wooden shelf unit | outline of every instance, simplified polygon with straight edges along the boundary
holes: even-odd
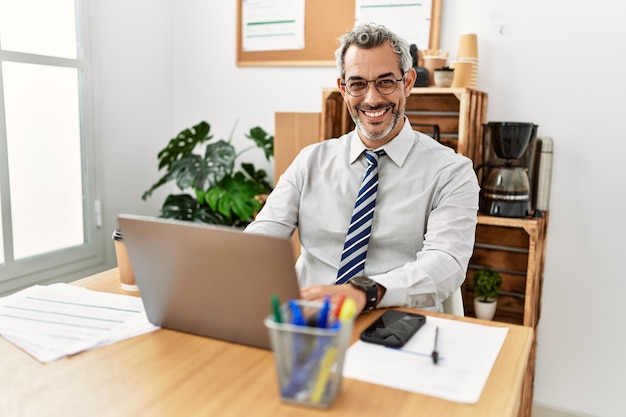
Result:
[[[483,268],[492,268],[498,270],[503,277],[503,288],[498,300],[498,305],[495,320],[532,327],[536,327],[539,320],[541,291],[543,271],[545,234],[547,213],[543,213],[543,217],[515,218],[496,217],[479,214],[474,249],[468,270],[467,278],[462,288],[466,315],[474,315],[473,299],[474,295],[471,286],[471,279],[476,271]]]
[[[540,317],[546,229],[548,217],[548,213],[543,213],[543,217],[517,218],[507,218],[483,215],[479,214],[473,255],[471,257],[466,280],[462,286],[465,316],[474,316],[474,296],[471,286],[471,279],[478,269],[489,267],[499,271],[503,278],[503,287],[498,299],[496,314],[494,320],[527,326],[536,329]],[[531,415],[537,345],[536,332],[534,338],[524,380],[520,417]]]

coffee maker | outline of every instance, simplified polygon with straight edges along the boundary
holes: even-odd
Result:
[[[482,169],[482,176],[479,209],[481,213],[494,216],[519,218],[528,216],[532,214],[531,179],[528,174],[533,172],[535,160],[535,143],[537,128],[533,123],[511,122],[490,122],[483,125],[483,163],[478,169]]]

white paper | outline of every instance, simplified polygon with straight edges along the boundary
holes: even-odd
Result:
[[[305,0],[242,0],[242,51],[292,50],[304,49],[305,45],[304,37],[305,7]]]
[[[421,1],[409,0],[356,0],[355,7],[355,24],[366,24],[372,22],[385,26],[404,39],[410,44],[416,44],[419,50],[424,50],[429,48],[432,1],[428,0]]]
[[[370,343],[359,341],[350,347],[346,353],[343,374],[346,377],[462,403],[477,403],[507,334],[509,328],[487,326],[427,316],[427,322],[409,341],[402,349],[394,349]],[[437,364],[433,363],[431,355],[434,347],[435,332],[439,326],[437,345],[439,360]]]
[[[46,286],[37,285],[0,299],[0,335],[24,350],[40,361],[45,363],[89,349],[105,345],[158,329],[148,321],[141,298],[132,296],[98,292],[67,284],[54,284]]]

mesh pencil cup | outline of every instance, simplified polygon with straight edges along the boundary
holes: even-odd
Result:
[[[316,321],[324,304],[296,300],[281,306],[282,322],[278,322],[274,316],[270,316],[265,319],[265,325],[269,329],[271,345],[274,355],[281,400],[285,402],[323,408],[329,407],[333,402],[340,388],[345,354],[352,333],[353,318],[341,321],[330,319],[326,328],[318,327]],[[304,324],[294,324],[294,305],[302,314]]]

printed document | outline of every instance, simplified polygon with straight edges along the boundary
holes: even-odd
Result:
[[[509,328],[488,326],[434,317],[427,317],[427,323],[400,349],[396,349],[359,341],[349,348],[345,358],[343,374],[346,377],[462,403],[477,403],[507,334]],[[431,356],[435,343],[435,334],[439,327],[437,340],[438,362],[434,364]]]
[[[372,22],[385,26],[407,41],[410,44],[416,44],[421,51],[429,48],[430,40],[431,15],[432,9],[432,1],[396,0],[355,0],[355,24],[366,24]]]
[[[158,329],[148,321],[141,298],[133,296],[98,292],[67,284],[54,284],[45,286],[37,285],[0,299],[0,335],[27,352],[41,362],[45,363],[89,349],[109,344]]]
[[[285,50],[300,50],[305,48],[305,0],[242,0],[242,49],[247,52],[258,51]]]

